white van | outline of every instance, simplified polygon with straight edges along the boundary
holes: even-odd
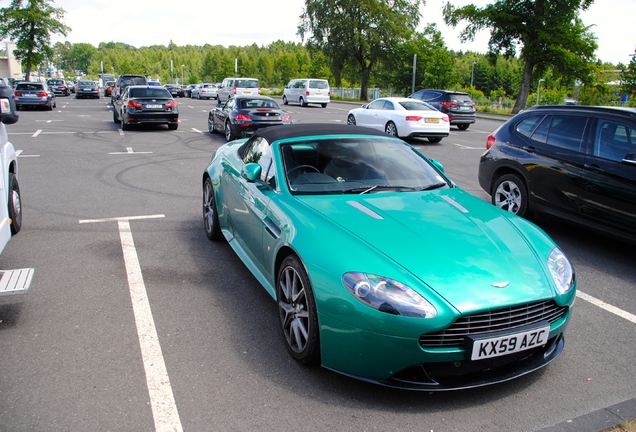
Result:
[[[292,79],[284,89],[283,98],[283,102],[286,106],[289,102],[298,103],[303,107],[310,103],[315,104],[320,104],[324,109],[330,101],[330,89],[328,81],[324,79],[318,79],[307,78],[303,79]]]
[[[224,102],[235,96],[244,95],[260,95],[260,85],[258,79],[252,78],[238,78],[230,77],[223,80],[217,94],[217,101]]]

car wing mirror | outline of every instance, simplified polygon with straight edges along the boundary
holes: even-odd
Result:
[[[442,164],[437,160],[433,159],[431,159],[432,164],[440,171],[443,173],[444,173],[444,168]]]
[[[243,168],[241,172],[241,177],[250,182],[254,182],[260,179],[262,168],[259,164],[255,163],[247,163]]]

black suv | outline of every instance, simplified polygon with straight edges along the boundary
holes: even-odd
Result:
[[[126,87],[133,85],[148,85],[148,79],[143,75],[127,74],[119,75],[112,90],[111,95],[111,101],[113,104],[116,99],[121,96]]]
[[[408,97],[416,99],[426,102],[434,107],[438,110],[448,115],[450,120],[450,124],[456,126],[461,130],[467,130],[470,124],[475,123],[476,115],[475,104],[468,93],[458,91],[427,89],[423,89],[417,91]]]
[[[70,88],[68,87],[63,79],[47,79],[47,85],[51,91],[58,95],[70,96]]]
[[[537,106],[521,112],[502,125],[487,138],[486,152],[481,156],[479,168],[479,184],[489,194],[494,205],[523,217],[529,217],[533,212],[550,214],[636,242],[636,109],[614,107],[570,106]]]

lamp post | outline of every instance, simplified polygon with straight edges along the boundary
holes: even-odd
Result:
[[[539,105],[540,97],[540,92],[541,82],[542,82],[546,81],[543,79],[539,79],[537,91],[537,105]]]
[[[471,87],[473,87],[474,75],[474,67],[476,63],[477,62],[473,62],[472,64],[471,71]]]
[[[184,66],[186,66],[182,64],[181,67],[181,77],[182,79],[181,84],[183,87],[184,81]]]

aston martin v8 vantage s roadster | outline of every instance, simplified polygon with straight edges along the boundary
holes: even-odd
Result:
[[[202,177],[204,229],[209,240],[226,240],[277,304],[283,340],[291,356],[303,364],[317,364],[355,378],[397,388],[429,391],[469,388],[506,381],[544,367],[557,358],[564,348],[564,336],[575,297],[576,279],[572,265],[553,240],[533,223],[504,211],[460,189],[444,173],[442,166],[402,140],[368,128],[326,124],[309,124],[267,128],[249,137],[229,142],[215,151]]]

